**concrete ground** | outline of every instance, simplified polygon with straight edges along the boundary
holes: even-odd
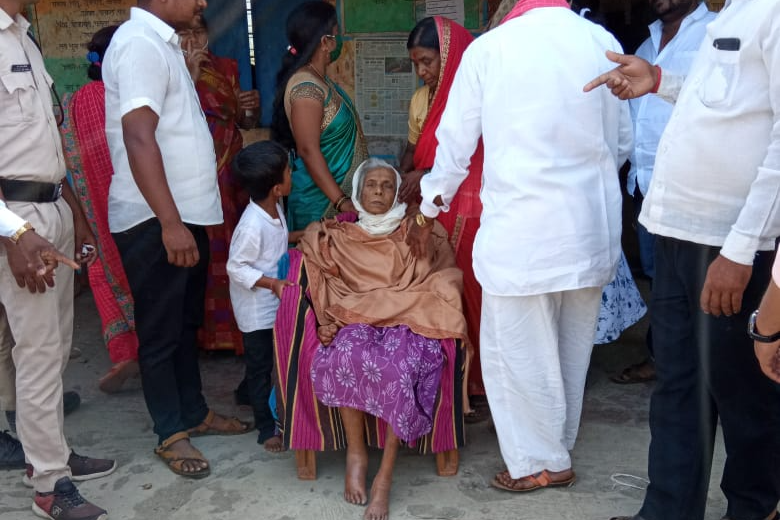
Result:
[[[66,419],[66,436],[77,453],[118,459],[119,467],[112,476],[80,484],[79,488],[86,497],[109,510],[111,520],[184,520],[259,519],[277,520],[362,519],[363,508],[345,503],[343,499],[344,452],[318,453],[318,479],[310,482],[297,480],[293,453],[271,454],[264,451],[252,434],[235,437],[205,437],[193,441],[212,462],[212,476],[198,482],[175,476],[152,453],[156,440],[137,379],[117,396],[99,393],[96,380],[111,366],[101,338],[99,320],[89,291],[76,298],[75,344],[84,354],[71,362],[65,376],[65,388],[79,390],[83,401],[80,409]],[[579,438],[573,454],[573,467],[579,478],[572,488],[543,490],[528,494],[513,494],[493,489],[488,482],[503,468],[494,431],[490,422],[467,426],[467,445],[461,452],[459,475],[448,478],[436,477],[434,459],[403,450],[399,457],[390,507],[390,519],[517,519],[582,519],[603,520],[617,514],[634,514],[642,501],[644,483],[649,435],[647,424],[648,404],[653,383],[623,386],[609,382],[608,375],[641,358],[646,318],[613,344],[595,347]],[[240,358],[222,354],[204,354],[201,363],[207,400],[218,411],[250,418],[250,411],[234,407],[232,390],[242,377],[243,366]],[[23,486],[20,471],[0,471],[0,520],[23,520],[35,518],[30,510],[33,491]],[[717,485],[723,462],[723,446],[718,444],[706,520],[719,520],[725,511],[725,500]],[[378,468],[379,452],[373,452],[368,477]]]

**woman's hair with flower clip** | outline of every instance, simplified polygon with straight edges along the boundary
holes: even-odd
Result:
[[[330,3],[320,0],[306,2],[295,8],[287,18],[286,31],[289,46],[282,56],[282,65],[278,73],[271,128],[271,136],[285,147],[294,148],[295,144],[287,116],[284,109],[284,97],[287,83],[295,71],[310,62],[320,43],[322,37],[331,33],[334,26],[338,24],[337,14],[335,9]]]
[[[106,50],[108,47],[114,34],[119,26],[115,25],[102,28],[95,33],[87,46],[88,53],[86,58],[90,61],[90,65],[87,70],[87,75],[91,80],[102,81],[102,72],[101,65],[103,61]]]

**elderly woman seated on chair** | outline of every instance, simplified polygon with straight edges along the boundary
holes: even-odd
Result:
[[[338,407],[347,439],[345,498],[349,503],[362,504],[367,502],[366,481],[368,457],[364,431],[364,413],[380,418],[387,424],[384,450],[380,467],[372,485],[365,520],[387,519],[392,472],[400,442],[412,444],[431,430],[434,422],[433,411],[445,364],[444,339],[465,339],[466,327],[461,305],[462,275],[455,262],[445,231],[437,223],[433,233],[433,242],[428,258],[415,259],[405,241],[408,221],[404,220],[406,205],[397,202],[400,179],[398,172],[383,160],[369,159],[358,168],[353,181],[352,201],[358,212],[357,223],[341,222],[335,219],[309,225],[298,246],[303,252],[310,285],[312,302],[318,322],[318,337],[321,343],[312,363],[311,376],[317,400],[328,406]]]

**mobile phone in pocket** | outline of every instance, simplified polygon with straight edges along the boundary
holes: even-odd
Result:
[[[726,51],[738,51],[740,48],[740,43],[741,43],[739,38],[718,38],[713,41],[713,45],[716,49]]]

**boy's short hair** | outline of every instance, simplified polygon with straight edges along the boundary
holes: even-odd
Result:
[[[242,149],[235,157],[232,164],[232,172],[235,178],[248,193],[252,200],[259,201],[266,199],[274,186],[284,182],[284,173],[288,165],[288,151],[276,141],[269,140],[254,143]]]

